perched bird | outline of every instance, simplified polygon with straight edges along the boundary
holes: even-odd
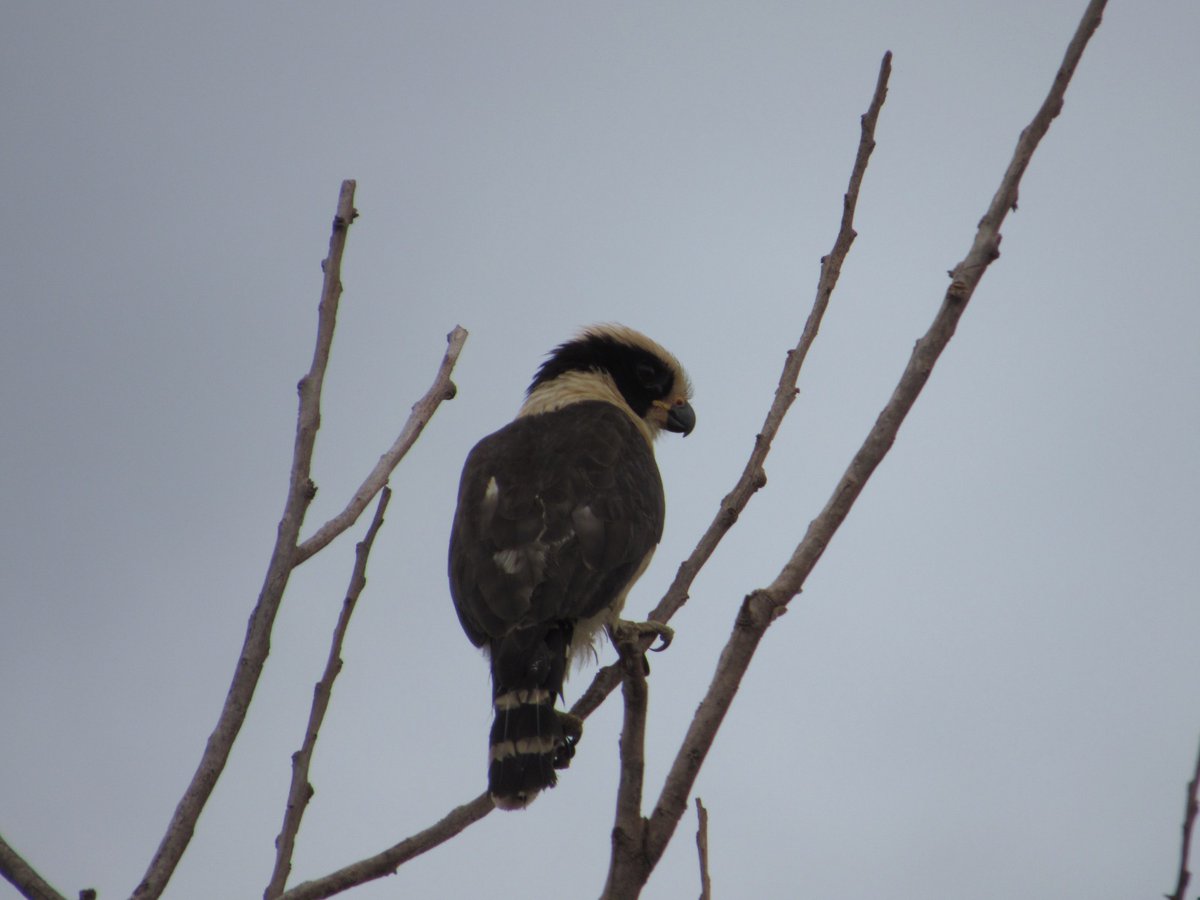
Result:
[[[474,446],[463,468],[449,548],[449,582],[456,611],[467,637],[490,657],[494,715],[489,744],[488,788],[497,808],[520,809],[556,782],[555,769],[568,767],[582,722],[556,709],[570,657],[588,647],[601,627],[613,624],[633,583],[646,568],[663,531],[666,504],[652,443],[661,430],[688,435],[696,424],[688,378],[676,359],[654,341],[623,325],[595,325],[557,347],[537,370],[516,419]]]

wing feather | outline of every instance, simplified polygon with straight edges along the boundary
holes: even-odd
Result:
[[[464,630],[477,646],[517,628],[552,621],[573,621],[595,616],[619,597],[661,537],[665,512],[661,479],[649,445],[625,413],[607,402],[579,402],[555,411],[521,417],[478,443],[464,465],[450,547],[449,570],[452,595]]]

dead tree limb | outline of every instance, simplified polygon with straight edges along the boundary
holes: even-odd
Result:
[[[620,768],[608,879],[602,897],[612,897],[611,886],[622,883],[625,877],[621,869],[631,860],[639,859],[643,855],[646,821],[642,814],[645,758],[645,730],[648,707],[648,694],[645,656],[633,636],[614,628],[614,642],[619,653],[623,676],[624,720],[619,743]]]
[[[1187,787],[1183,822],[1179,865],[1176,886],[1174,892],[1167,896],[1167,900],[1184,900],[1190,879],[1191,874],[1188,868],[1188,862],[1190,857],[1192,837],[1200,801],[1200,752],[1198,752],[1192,778]]]
[[[872,99],[866,112],[861,118],[860,139],[847,190],[843,198],[843,210],[838,232],[830,253],[823,257],[817,289],[810,312],[796,347],[788,351],[773,399],[744,469],[733,488],[722,500],[715,516],[691,554],[680,566],[672,584],[647,619],[665,623],[686,603],[691,584],[758,490],[766,484],[765,461],[780,427],[798,392],[797,384],[807,354],[817,335],[845,259],[856,236],[853,221],[863,178],[875,144],[874,133],[880,111],[886,99],[892,56],[890,51],[884,54]],[[572,707],[572,714],[585,718],[599,706],[621,681],[620,663],[615,663],[600,669],[589,686]],[[652,638],[647,638],[642,649],[647,649]]]
[[[633,878],[605,889],[615,897],[637,897],[672,837],[699,769],[762,635],[796,594],[868,479],[894,441],[898,428],[916,399],[988,265],[998,257],[1000,227],[1009,210],[1015,208],[1019,182],[1032,154],[1062,106],[1063,96],[1091,34],[1098,27],[1105,1],[1091,0],[1042,107],[1023,133],[999,188],[980,224],[970,252],[951,272],[951,283],[930,329],[918,343],[897,388],[830,498],[775,581],[767,588],[753,592],[743,601],[730,639],[718,661],[716,674],[678,753],[652,815],[646,820],[643,865],[625,867]],[[873,130],[886,89],[891,53],[884,56],[873,102],[863,120],[863,136],[844,204],[842,223],[832,253],[824,259],[814,307],[797,347],[789,353],[771,409],[741,479],[722,503],[714,521],[691,556],[682,565],[669,591],[649,618],[665,623],[684,603],[694,577],[754,494],[765,482],[763,463],[783,416],[794,399],[800,367],[816,332],[853,236],[852,218],[863,171],[874,145]],[[393,873],[403,862],[438,845],[488,814],[493,807],[486,793],[450,813],[438,823],[383,852],[285,892],[281,900],[320,900],[372,879]],[[570,711],[586,719],[623,679],[621,662],[603,668]]]
[[[711,900],[711,882],[709,868],[708,843],[708,814],[706,809],[703,805],[700,797],[695,797],[698,821],[696,839],[700,871],[701,891],[700,900]]]
[[[1091,0],[1077,28],[1044,103],[1021,134],[1012,159],[981,222],[969,253],[954,269],[940,309],[926,335],[919,340],[898,385],[825,506],[771,586],[750,593],[741,604],[731,636],[720,657],[713,680],[675,758],[650,821],[647,836],[648,868],[640,884],[631,884],[623,896],[636,897],[672,837],[703,761],[734,697],[761,638],[797,594],[869,478],[893,444],[900,425],[915,402],[987,267],[999,256],[1000,228],[1008,212],[1015,207],[1020,180],[1040,141],[1062,108],[1065,92],[1089,39],[1100,23],[1105,0]]]
[[[457,389],[450,377],[468,335],[467,331],[460,326],[456,326],[447,336],[448,346],[433,382],[426,394],[414,404],[409,417],[392,446],[381,457],[351,498],[345,509],[325,523],[311,536],[300,543],[297,549],[295,565],[300,565],[354,524],[372,498],[379,492],[399,463],[418,438],[442,401],[453,399]]]
[[[67,900],[47,882],[0,836],[0,874],[8,881],[28,900]]]
[[[820,324],[854,238],[853,218],[866,166],[875,145],[874,130],[886,96],[891,67],[891,52],[883,56],[871,102],[861,121],[860,140],[843,205],[843,213],[832,251],[822,259],[821,272],[813,305],[796,348],[789,351],[773,400],[746,467],[731,493],[722,501],[717,515],[691,556],[680,568],[674,583],[650,616],[650,620],[664,622],[686,602],[688,586],[759,487],[766,483],[763,463],[780,426],[795,397],[800,370]],[[642,785],[639,780],[636,791],[637,800],[636,821],[627,809],[623,819],[620,799],[607,882],[602,896],[611,900],[636,896],[655,864],[649,844],[651,822],[641,816]],[[571,712],[581,716],[580,708],[592,711],[585,703],[599,704],[606,696],[603,669]],[[618,793],[634,793],[626,784],[624,740],[622,744],[622,778]],[[626,673],[626,722],[629,718],[629,687]],[[627,668],[622,650],[621,671]]]
[[[197,820],[225,766],[246,715],[269,651],[271,633],[292,569],[349,527],[386,481],[387,475],[415,440],[439,403],[454,396],[454,387],[449,377],[467,333],[458,327],[447,337],[450,345],[431,390],[414,406],[412,415],[393,447],[385,454],[347,508],[306,542],[305,551],[298,546],[299,532],[317,488],[311,477],[312,454],[320,421],[320,399],[330,353],[342,287],[340,275],[348,228],[357,215],[354,205],[355,181],[342,182],[326,260],[322,264],[324,279],[318,309],[317,335],[310,369],[298,384],[299,406],[288,492],[263,586],[249,620],[244,642],[218,722],[209,738],[199,764],[174,813],[154,857],[133,896],[137,900],[155,900],[161,895],[194,834]],[[389,467],[380,479],[386,461]]]
[[[860,142],[844,199],[840,227],[830,253],[822,258],[821,273],[813,305],[797,346],[788,352],[774,398],[749,459],[733,490],[723,499],[715,517],[691,555],[682,563],[670,588],[649,618],[664,623],[685,603],[690,584],[759,488],[766,484],[763,463],[785,415],[794,400],[801,367],[818,330],[846,256],[855,237],[853,218],[864,173],[874,145],[874,130],[886,93],[891,63],[891,52],[884,55],[871,104],[862,118]],[[347,866],[323,878],[297,886],[282,895],[282,900],[318,900],[375,878],[394,873],[402,862],[441,843],[490,812],[490,807],[460,824],[459,814],[488,799],[485,793],[482,798],[457,808],[437,824],[374,857]],[[623,667],[620,661],[600,669],[589,687],[572,707],[571,713],[584,719],[597,709],[622,680]],[[421,848],[397,861],[392,853],[402,847]],[[458,829],[447,835],[441,826],[453,819]],[[644,653],[654,638],[646,636],[637,646]]]
[[[393,874],[407,861],[453,838],[467,827],[490,813],[494,808],[490,795],[486,791],[473,800],[453,810],[437,823],[374,856],[349,865],[321,878],[299,884],[281,895],[280,900],[321,900],[368,881]]]
[[[324,672],[315,687],[310,713],[301,747],[292,757],[292,776],[283,824],[276,840],[276,858],[271,878],[264,892],[264,900],[272,900],[283,892],[290,871],[295,842],[306,807],[313,794],[313,789],[308,777],[313,753],[331,697],[333,685],[342,667],[341,652],[350,619],[366,582],[366,565],[376,536],[384,521],[384,516],[392,492],[385,486],[381,493],[374,517],[363,539],[356,545],[356,557],[347,591],[333,634]]]
[[[133,896],[139,900],[154,900],[161,895],[192,837],[198,819],[228,759],[233,744],[244,721],[270,647],[270,633],[294,564],[297,540],[305,514],[316,490],[310,477],[313,448],[320,421],[320,395],[328,362],[341,290],[340,267],[348,229],[357,214],[353,204],[355,182],[343,181],[331,235],[328,255],[323,264],[324,282],[319,304],[317,339],[309,372],[299,381],[299,409],[288,493],[275,544],[260,595],[249,620],[246,636],[219,721],[209,738],[198,767],[174,813],[158,849]]]

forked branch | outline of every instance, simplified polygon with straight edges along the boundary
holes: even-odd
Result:
[[[893,443],[900,424],[915,401],[987,266],[998,256],[999,229],[1009,209],[1015,208],[1018,184],[1032,154],[1062,105],[1063,94],[1105,6],[1104,0],[1093,0],[1085,13],[1042,108],[1021,135],[1013,159],[980,225],[970,252],[953,271],[951,285],[927,334],[919,341],[895,391],[828,502],[773,583],[745,598],[709,689],[677,755],[652,815],[645,823],[638,864],[621,867],[633,877],[611,887],[613,896],[636,897],[673,836],[700,767],[763,633],[797,593],[869,477]],[[762,465],[784,414],[794,398],[800,366],[815,334],[853,236],[852,219],[862,173],[874,145],[873,129],[886,89],[891,54],[884,58],[871,107],[863,118],[863,134],[833,251],[825,258],[813,309],[797,347],[790,352],[771,408],[742,477],[722,503],[716,518],[650,618],[664,622],[685,603],[691,581],[765,479]],[[394,871],[407,860],[443,842],[492,811],[492,803],[486,793],[449,813],[442,821],[379,854],[283,893],[282,900],[317,900]],[[621,663],[604,668],[571,711],[582,718],[592,713],[622,679]]]
[[[312,456],[320,420],[321,393],[328,363],[342,288],[340,274],[348,228],[357,215],[354,205],[355,181],[342,182],[327,255],[322,265],[324,278],[318,309],[317,335],[310,369],[298,383],[299,405],[288,492],[275,543],[259,597],[249,619],[245,639],[218,722],[210,736],[197,769],[176,808],[162,840],[142,880],[132,896],[137,900],[154,900],[162,894],[193,835],[198,818],[226,764],[249,707],[269,651],[271,632],[292,570],[349,527],[387,480],[388,475],[407,451],[441,402],[454,396],[455,388],[449,377],[467,334],[457,326],[448,337],[449,346],[432,387],[416,405],[398,440],[382,458],[346,508],[300,547],[297,539],[316,488],[311,477]]]
[[[357,213],[353,206],[355,182],[348,179],[342,183],[327,256],[323,264],[324,280],[318,310],[317,338],[310,370],[299,382],[299,409],[288,493],[269,565],[257,602],[251,614],[241,652],[218,722],[208,740],[199,765],[175,811],[149,867],[133,895],[138,900],[154,900],[161,895],[191,839],[199,816],[226,764],[231,748],[242,726],[269,651],[271,630],[295,561],[296,544],[303,520],[316,489],[310,477],[313,448],[320,421],[320,396],[327,367],[341,291],[340,267],[348,230]]]
[[[651,870],[671,839],[703,761],[761,638],[797,594],[869,478],[892,445],[902,422],[915,402],[988,265],[998,257],[999,229],[1010,209],[1014,209],[1020,180],[1037,146],[1062,107],[1064,94],[1090,37],[1099,24],[1106,0],[1091,0],[1071,41],[1048,95],[1029,125],[1021,133],[1013,158],[983,219],[968,255],[952,272],[952,281],[931,327],[917,344],[897,387],[821,513],[814,519],[799,545],[772,585],[747,595],[735,620],[733,632],[720,657],[712,683],[682,743],[650,821],[647,844]]]
[[[381,457],[342,511],[324,524],[311,536],[303,541],[297,549],[295,565],[299,565],[321,550],[356,521],[372,498],[377,494],[420,435],[441,403],[454,398],[457,389],[450,377],[468,335],[466,330],[457,325],[447,336],[448,346],[432,384],[426,394],[414,404],[409,417],[392,446]]]
[[[691,583],[755,493],[765,482],[763,463],[785,415],[794,400],[801,367],[818,330],[846,256],[855,237],[853,220],[863,176],[874,145],[874,130],[886,93],[891,61],[890,51],[884,56],[872,101],[862,119],[861,138],[843,204],[841,223],[831,252],[822,259],[821,273],[814,303],[797,346],[788,352],[774,398],[746,466],[732,491],[723,499],[715,517],[691,555],[680,567],[675,579],[650,619],[664,623],[685,603]],[[366,881],[391,874],[408,859],[442,843],[492,810],[486,794],[450,813],[442,821],[375,856],[347,866],[322,878],[298,886],[282,894],[282,900],[314,900],[327,897]],[[586,719],[622,681],[623,663],[619,661],[600,670],[589,687],[570,710],[572,714]],[[647,636],[637,647],[644,654],[654,638]],[[626,769],[626,777],[630,777],[633,769]]]

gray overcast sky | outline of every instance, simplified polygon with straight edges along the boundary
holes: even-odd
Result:
[[[459,387],[400,469],[312,773],[317,792],[299,840],[293,881],[316,877],[418,831],[483,788],[489,708],[486,664],[461,633],[445,587],[444,550],[461,462],[474,440],[509,420],[541,355],[584,323],[615,319],[642,329],[677,353],[696,383],[697,432],[658,445],[668,498],[668,533],[629,610],[651,608],[741,470],[833,238],[859,127],[884,50],[895,51],[894,73],[857,219],[859,237],[767,468],[770,480],[695,585],[672,649],[653,660],[647,796],[654,797],[745,593],[773,578],[876,416],[970,241],[1021,130],[1042,100],[1084,1],[942,2],[167,4],[144,2],[10,4],[0,38],[4,217],[0,227],[0,612],[0,832],[62,890],[127,896],[142,875],[217,717],[283,506],[298,379],[308,365],[328,226],[341,178],[358,179],[358,205],[314,471],[320,487],[308,531],[340,508],[428,385],[454,323],[472,332],[455,377]],[[1155,898],[1172,888],[1183,793],[1200,732],[1198,194],[1200,7],[1192,0],[1113,4],[1027,177],[995,264],[899,439],[796,602],[765,640],[696,786],[709,809],[714,888],[718,897],[926,898]],[[290,769],[363,524],[295,574],[249,720],[167,896],[173,898],[258,897],[268,877]],[[495,814],[357,897],[596,896],[603,882],[613,806],[619,709],[613,702],[590,720],[573,768],[525,814]],[[691,813],[645,892],[654,899],[698,894]]]

